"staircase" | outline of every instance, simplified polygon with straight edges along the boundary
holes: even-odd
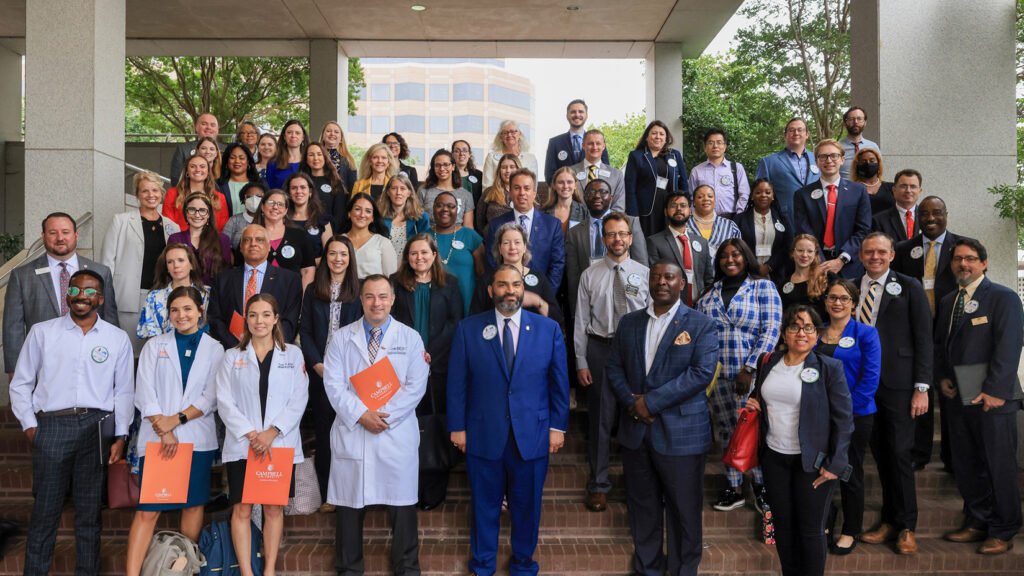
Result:
[[[606,513],[590,513],[583,504],[588,471],[585,454],[585,412],[573,412],[565,449],[552,457],[545,488],[540,540],[536,557],[543,574],[590,575],[630,573],[632,550],[622,487],[622,467],[614,453],[611,475],[614,486]],[[943,541],[940,534],[961,525],[961,501],[952,477],[939,469],[937,454],[928,468],[916,474],[920,513],[917,535],[919,554],[905,558],[894,553],[890,547],[860,544],[848,557],[830,556],[826,574],[1024,574],[1024,545],[1004,555],[990,558],[975,554],[976,544],[956,544]],[[772,575],[781,573],[774,547],[759,542],[759,517],[751,505],[725,514],[709,508],[714,495],[726,484],[716,455],[710,455],[705,477],[704,552],[700,573],[712,575]],[[423,574],[468,574],[470,502],[469,486],[464,464],[452,471],[447,501],[435,510],[419,513],[420,559]],[[0,575],[23,573],[25,532],[32,512],[31,475],[28,443],[8,407],[0,408],[0,517],[12,519],[22,525],[22,533],[7,545],[0,567]],[[303,517],[286,517],[279,574],[333,574],[335,515],[319,513]],[[101,574],[123,574],[127,535],[133,510],[104,510]],[[388,521],[384,510],[374,509],[366,515],[366,574],[390,574]],[[74,574],[73,510],[68,507],[62,518],[50,574]],[[881,491],[873,463],[869,460],[865,478],[867,499],[866,529],[878,519]],[[507,574],[508,522],[504,516],[498,569]],[[176,512],[162,515],[157,529],[176,529],[178,518]]]

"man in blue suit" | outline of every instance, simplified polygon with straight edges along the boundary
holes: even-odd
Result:
[[[864,269],[858,257],[861,242],[871,230],[872,220],[869,196],[864,185],[841,178],[839,172],[844,154],[842,146],[835,140],[827,139],[819,142],[815,148],[815,160],[820,173],[820,180],[797,191],[794,198],[794,226],[797,234],[805,233],[816,237],[820,245],[820,253],[824,269],[849,279],[856,279],[863,275]]]
[[[495,269],[497,265],[495,258],[494,243],[495,233],[504,224],[514,222],[522,226],[526,233],[531,255],[530,267],[539,270],[548,278],[555,289],[559,287],[565,268],[565,242],[561,227],[561,223],[556,217],[538,210],[535,204],[536,194],[536,175],[527,168],[516,170],[510,177],[510,192],[513,210],[490,221],[486,235],[485,248],[489,269]]]
[[[511,526],[512,557],[509,568],[513,576],[535,576],[540,568],[532,558],[538,539],[543,487],[548,466],[548,455],[563,447],[569,409],[568,376],[565,345],[557,322],[522,309],[525,282],[519,270],[509,265],[500,265],[488,290],[495,304],[494,310],[472,316],[458,323],[450,352],[447,393],[448,426],[453,444],[466,453],[472,505],[471,550],[470,570],[476,575],[489,576],[495,573],[502,500],[507,488]]]
[[[588,107],[583,99],[574,99],[567,106],[566,117],[569,123],[569,131],[550,138],[547,148],[544,169],[545,181],[551,184],[555,171],[564,166],[570,166],[583,162],[585,155],[583,148],[584,131],[586,122],[588,118]],[[605,164],[610,163],[606,149],[601,158]]]
[[[702,553],[702,513],[705,455],[711,443],[711,428],[706,390],[714,375],[718,354],[717,328],[710,318],[680,303],[680,295],[686,286],[686,276],[676,263],[664,259],[654,265],[649,274],[650,306],[623,316],[614,337],[612,353],[606,366],[606,377],[622,409],[618,437],[621,444],[628,516],[635,547],[633,570],[634,574],[656,575],[697,575]],[[664,535],[663,517],[667,519],[667,558],[662,546]]]
[[[806,123],[802,118],[794,117],[785,126],[785,148],[777,153],[762,158],[757,167],[756,178],[767,178],[771,183],[783,212],[790,222],[794,222],[794,212],[793,201],[796,191],[805,186],[812,184],[818,180],[820,171],[815,162],[815,155],[805,148],[808,132]]]

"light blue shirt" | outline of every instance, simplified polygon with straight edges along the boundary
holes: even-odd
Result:
[[[535,209],[531,208],[529,212],[525,213],[521,213],[513,208],[514,222],[522,226],[525,232],[528,241],[530,234],[535,213]],[[523,217],[525,217],[525,222],[523,221]]]
[[[841,177],[845,178],[849,178],[854,157],[856,153],[860,149],[868,149],[879,150],[878,145],[874,142],[862,137],[858,144],[857,151],[852,141],[847,137],[841,140],[840,143],[845,152],[844,161],[839,171]]]
[[[371,337],[371,332],[374,327],[368,322],[363,317],[362,321],[362,325],[367,345],[369,345]],[[390,314],[382,326],[380,326],[382,340],[390,325],[392,319]]]
[[[691,170],[689,181],[689,190],[694,190],[701,185],[711,186],[715,191],[715,212],[720,215],[744,212],[750,196],[749,183],[744,169],[741,164],[736,163],[736,182],[732,182],[732,162],[724,158],[720,165],[716,166],[709,161],[699,164]],[[737,200],[735,193],[738,189],[739,195]]]
[[[245,304],[244,299],[246,290],[251,274],[255,272],[256,274],[257,293],[260,293],[267,268],[268,263],[265,259],[260,265],[253,267],[247,264],[244,264],[243,284],[242,292],[243,302],[243,308]]]
[[[798,155],[790,149],[786,148],[787,157],[794,168],[800,181],[806,182],[808,178],[808,172],[810,168],[811,161],[806,149],[804,149],[801,155]]]

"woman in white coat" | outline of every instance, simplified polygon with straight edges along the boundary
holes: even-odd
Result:
[[[211,469],[218,444],[213,413],[216,409],[216,393],[214,379],[225,352],[219,343],[200,329],[203,312],[203,297],[197,289],[185,285],[172,291],[168,301],[173,330],[150,339],[142,350],[136,382],[135,405],[150,425],[142,424],[138,438],[142,472],[145,473],[146,443],[157,442],[161,445],[159,452],[149,454],[149,459],[170,458],[176,454],[179,443],[193,444],[187,501],[180,504],[138,504],[128,537],[126,575],[138,576],[161,511],[182,509],[181,533],[197,542],[202,526],[204,507],[210,496]]]
[[[133,346],[135,357],[139,356],[144,341],[136,336],[139,314],[153,285],[156,263],[170,235],[179,232],[179,226],[170,219],[162,216],[159,211],[164,195],[162,182],[157,174],[148,171],[137,173],[132,180],[139,208],[116,214],[110,227],[105,234],[100,261],[111,270],[113,280],[120,327],[128,333]]]
[[[299,424],[308,400],[308,382],[300,347],[285,343],[279,320],[279,305],[271,294],[256,294],[247,301],[243,333],[238,346],[226,352],[216,379],[218,410],[226,429],[222,455],[228,478],[230,502],[233,506],[231,525],[232,538],[242,576],[251,576],[250,540],[251,504],[241,504],[248,452],[250,447],[257,458],[270,456],[270,448],[294,448],[293,465],[303,461]],[[264,576],[273,576],[283,530],[283,506],[264,505]],[[290,495],[294,495],[294,468]]]
[[[362,529],[365,506],[387,505],[393,528],[392,563],[395,574],[419,573],[416,515],[419,430],[415,410],[426,390],[428,366],[422,339],[415,330],[393,319],[390,314],[395,297],[391,283],[384,275],[375,274],[366,277],[360,290],[363,318],[338,330],[327,347],[324,360],[324,387],[337,416],[331,430],[332,461],[327,501],[337,509],[336,567],[339,573],[362,572]],[[349,381],[352,377],[387,357],[402,387],[377,411],[369,411]]]

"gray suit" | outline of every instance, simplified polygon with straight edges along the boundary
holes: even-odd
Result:
[[[170,182],[169,187],[173,187],[177,186],[185,161],[189,158],[194,155],[198,140],[199,139],[177,144],[171,163],[170,172]],[[224,143],[218,141],[217,144],[222,152],[226,146]]]
[[[687,230],[687,237],[692,246],[699,245],[701,250],[691,249],[694,280],[693,281],[693,297],[695,302],[703,292],[705,288],[712,285],[714,281],[714,270],[711,251],[706,240],[700,235]],[[671,228],[667,228],[647,238],[647,249],[649,257],[649,267],[653,268],[654,264],[661,260],[667,260],[677,263],[680,268],[684,266],[680,245]]]
[[[602,162],[599,168],[599,178],[606,181],[612,189],[612,198],[611,209],[615,211],[625,212],[626,207],[625,198],[625,194],[624,177],[622,172],[606,163]],[[587,183],[587,170],[585,161],[574,165],[570,168],[576,173],[581,189],[581,194]],[[606,171],[610,174],[606,175],[600,174],[601,169]]]
[[[586,220],[568,230],[565,238],[566,248],[566,266],[565,277],[568,283],[568,297],[571,314],[575,312],[579,281],[582,274],[592,263],[591,254],[592,250],[589,225],[590,221],[589,213]],[[647,249],[643,234],[638,220],[634,217],[627,215],[633,237],[629,252],[630,258],[646,266],[648,261]]]
[[[36,323],[57,318],[60,310],[50,273],[46,254],[30,262],[19,266],[11,274],[4,303],[3,326],[3,344],[5,372],[13,372],[19,355],[30,328]],[[104,281],[104,303],[99,310],[100,316],[111,325],[118,326],[118,317],[111,273],[107,267],[78,255],[79,270],[89,269],[100,274]],[[38,274],[37,270],[46,270]]]

